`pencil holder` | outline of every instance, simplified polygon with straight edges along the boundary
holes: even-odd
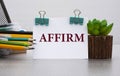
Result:
[[[75,17],[70,17],[70,24],[78,24],[83,25],[84,19],[85,18],[80,18],[79,15],[81,14],[80,10],[76,9],[73,11],[75,15]],[[78,13],[78,14],[77,15],[77,13]]]
[[[35,18],[35,25],[44,25],[48,26],[49,22],[49,18],[44,18],[44,17],[46,13],[45,11],[41,11],[39,11],[40,17],[41,18]],[[43,12],[43,18],[42,16],[42,12]]]

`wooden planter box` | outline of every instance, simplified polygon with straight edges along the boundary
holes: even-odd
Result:
[[[88,55],[89,59],[111,59],[112,57],[112,48],[113,36],[110,35],[106,36],[94,36],[88,35]]]

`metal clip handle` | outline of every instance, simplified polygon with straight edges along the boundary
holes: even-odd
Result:
[[[75,9],[73,12],[76,18],[78,15],[78,19],[79,17],[81,13],[82,12],[78,9]]]
[[[42,17],[42,15],[44,19],[46,12],[47,11],[39,11],[40,17],[41,19]],[[43,16],[42,14],[43,12]]]

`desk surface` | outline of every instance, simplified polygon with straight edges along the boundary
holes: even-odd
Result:
[[[116,76],[120,75],[120,46],[118,45],[114,45],[113,50],[113,56],[112,60],[87,60],[71,59],[65,60],[49,59],[43,60],[45,59],[39,60],[32,60],[32,51],[28,51],[27,54],[23,54],[13,55],[3,58],[0,58],[0,76]]]

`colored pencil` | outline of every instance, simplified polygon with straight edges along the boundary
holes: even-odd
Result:
[[[8,37],[17,38],[32,38],[32,35],[20,34],[0,34],[1,37],[7,37],[10,38]]]
[[[4,27],[0,27],[0,31],[7,31],[13,29],[10,27],[6,27],[8,28]]]
[[[0,40],[0,44],[6,44],[13,45],[26,46],[31,46],[33,44],[29,43],[19,42],[17,42],[13,41],[15,42],[11,41]]]
[[[20,51],[18,51],[14,50],[13,52],[12,50],[10,54],[17,54],[26,53],[26,50]]]
[[[28,34],[32,35],[34,33],[31,31],[0,31],[0,33],[7,34]]]
[[[35,39],[27,38],[12,38],[8,37],[10,38],[2,37],[0,38],[1,40],[14,41],[35,41]]]
[[[8,41],[36,41],[34,39],[28,38],[8,38]]]
[[[21,43],[33,45],[34,43],[27,41],[9,41],[12,42],[20,42]]]
[[[35,49],[32,47],[28,47],[15,45],[2,44],[0,44],[0,48],[8,49],[12,50],[21,51],[31,49]]]
[[[33,44],[35,43],[32,41],[15,41],[18,42],[28,42],[29,44],[29,42]]]

